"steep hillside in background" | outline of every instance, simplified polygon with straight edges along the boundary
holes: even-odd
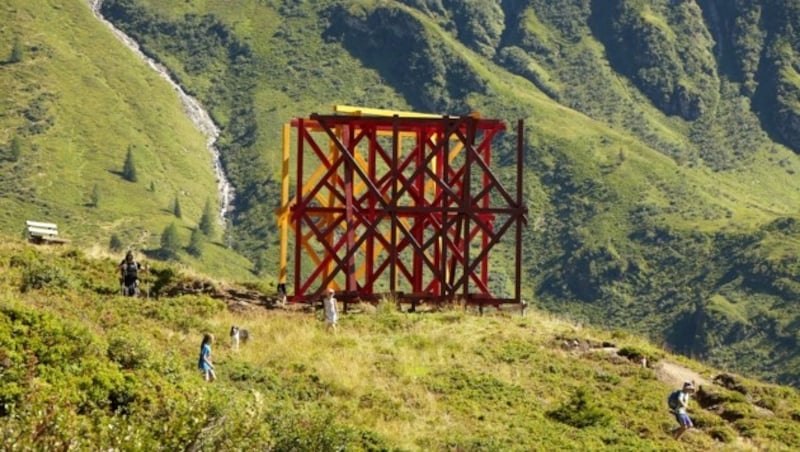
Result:
[[[198,269],[246,279],[250,263],[221,245],[221,233],[208,238],[203,257],[191,256],[182,249],[188,245],[192,228],[196,228],[208,200],[214,208],[218,197],[211,155],[206,148],[204,136],[193,126],[172,87],[113,36],[111,31],[95,18],[85,2],[74,1],[61,4],[15,0],[0,6],[0,41],[4,44],[0,50],[0,103],[0,228],[7,233],[22,233],[26,219],[58,223],[63,236],[76,244],[107,249],[113,236],[121,249],[130,247],[153,256],[159,255],[161,233],[169,225],[175,223],[180,256]],[[130,153],[136,181],[126,179],[123,168]],[[180,218],[176,216],[175,202],[179,205]],[[218,215],[212,210],[212,220]]]
[[[798,152],[798,34],[792,27],[798,12],[797,2],[744,0],[722,6],[719,2],[509,0],[501,2],[434,0],[377,1],[241,2],[234,7],[223,1],[168,3],[145,0],[105,0],[102,12],[142,43],[147,52],[164,62],[209,106],[223,128],[225,162],[241,195],[234,223],[242,252],[271,254],[270,214],[277,168],[270,163],[277,152],[279,124],[338,103],[455,113],[477,110],[487,117],[526,118],[526,194],[531,212],[531,229],[526,232],[526,288],[541,306],[605,324],[647,332],[676,350],[799,385],[800,356],[798,352],[800,312],[793,302],[800,294],[797,223],[800,181],[797,176]],[[501,292],[509,278],[501,264],[494,272]],[[499,143],[500,161],[508,161],[509,140]]]

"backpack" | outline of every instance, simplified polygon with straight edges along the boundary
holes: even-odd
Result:
[[[681,390],[676,390],[670,394],[668,398],[668,404],[669,408],[673,410],[677,409],[680,405],[679,396],[680,398]]]
[[[138,276],[138,272],[139,266],[136,261],[124,261],[123,266],[124,276],[134,278]]]

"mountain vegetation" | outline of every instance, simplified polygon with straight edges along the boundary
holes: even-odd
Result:
[[[449,113],[481,112],[484,116],[526,120],[526,190],[532,228],[525,233],[526,292],[539,306],[614,327],[643,331],[677,351],[788,383],[799,384],[798,328],[800,313],[791,301],[798,296],[797,226],[798,105],[798,5],[780,0],[697,1],[635,0],[550,2],[542,0],[492,2],[435,0],[375,1],[266,1],[228,9],[222,1],[166,3],[147,0],[106,0],[102,13],[142,44],[144,51],[168,65],[175,76],[207,105],[222,128],[223,159],[239,194],[234,220],[238,249],[252,258],[274,251],[274,233],[264,224],[275,204],[277,166],[271,163],[279,148],[277,124],[338,103]],[[509,291],[503,263],[493,275],[495,291]],[[500,143],[499,161],[510,162],[511,139]]]
[[[125,248],[155,256],[159,247],[159,233],[175,219],[168,207],[177,193],[185,219],[177,223],[179,239],[184,247],[207,199],[217,200],[216,184],[206,140],[189,119],[175,92],[164,80],[114,37],[112,30],[95,18],[85,1],[70,1],[61,3],[12,0],[0,6],[0,89],[0,164],[0,230],[13,235],[21,234],[26,220],[58,223],[61,234],[76,245],[104,248],[114,233]],[[224,245],[218,235],[210,243],[205,261],[180,254],[199,270],[244,280],[253,279],[250,262]],[[91,201],[95,185],[101,203]]]
[[[208,224],[208,201],[218,197],[205,140],[187,119],[175,92],[123,46],[80,0],[58,4],[13,0],[0,9],[0,42],[7,43],[0,79],[2,91],[0,120],[0,229],[15,235],[26,218],[61,222],[77,243],[90,246],[115,237],[154,258],[167,255],[211,274],[239,279],[274,278],[264,260],[277,255],[274,216],[278,195],[280,124],[339,103],[452,114],[479,112],[485,117],[525,120],[525,194],[529,210],[529,227],[524,234],[524,296],[540,309],[614,329],[643,333],[656,343],[716,366],[798,386],[800,382],[800,279],[798,207],[800,203],[800,29],[800,4],[789,0],[565,0],[505,0],[497,3],[477,0],[294,0],[206,1],[103,0],[100,13],[140,44],[142,51],[167,67],[173,78],[206,106],[222,131],[218,143],[224,167],[238,195],[226,230]],[[501,296],[511,291],[513,275],[502,254],[493,258],[492,287]],[[497,172],[512,181],[513,136],[497,142]],[[200,249],[188,242],[198,226],[210,239]],[[134,157],[136,181],[125,178],[126,152]],[[103,197],[99,205],[86,205],[87,196],[97,184]],[[176,193],[180,195],[181,219],[168,208]]]
[[[353,306],[342,316],[337,335],[326,330],[319,311],[265,309],[269,306],[236,299],[251,289],[191,275],[172,265],[154,261],[140,277],[148,298],[122,297],[115,274],[106,271],[117,261],[105,255],[89,256],[75,248],[36,248],[10,237],[0,242],[0,446],[5,450],[97,449],[136,450],[533,450],[789,450],[800,441],[800,393],[795,389],[762,383],[666,353],[639,337],[620,331],[608,332],[562,320],[540,311],[497,313],[481,316],[456,306],[430,312],[402,313],[388,300],[376,306]],[[675,421],[667,409],[667,395],[686,378],[694,379],[700,388],[689,406],[697,427],[677,442],[670,433]],[[207,384],[197,367],[201,339],[206,332],[215,335],[211,354],[218,379]],[[251,339],[234,350],[227,337],[231,324],[248,329]]]

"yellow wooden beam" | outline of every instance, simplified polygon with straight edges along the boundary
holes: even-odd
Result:
[[[400,117],[431,118],[441,118],[444,116],[440,114],[421,113],[406,111],[370,108],[346,105],[334,105],[334,112],[354,115],[371,116],[383,116],[390,117],[396,115]]]
[[[288,229],[289,227],[289,219],[288,215],[289,209],[289,159],[290,137],[291,128],[290,124],[284,124],[282,132],[282,165],[281,198],[281,213],[279,217],[280,239],[279,266],[279,273],[278,282],[285,284],[287,276]]]

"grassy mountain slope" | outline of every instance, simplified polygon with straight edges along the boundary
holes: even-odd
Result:
[[[240,194],[235,226],[240,250],[252,256],[271,256],[275,237],[268,226],[277,191],[275,158],[280,123],[340,103],[450,113],[481,112],[485,117],[526,118],[526,195],[530,209],[531,229],[525,233],[526,292],[544,307],[609,325],[644,331],[678,351],[798,384],[797,331],[800,314],[790,301],[799,296],[796,225],[800,188],[798,156],[787,147],[797,144],[791,139],[797,35],[782,17],[793,18],[797,7],[782,1],[744,0],[725,10],[715,2],[644,2],[631,0],[551,2],[540,0],[493,2],[434,0],[382,1],[243,2],[234,8],[222,1],[169,3],[144,0],[108,0],[103,12],[143,44],[148,52],[167,64],[210,108],[223,127],[223,157]],[[508,289],[509,273],[501,265],[493,269],[499,290]],[[513,137],[498,144],[498,160],[508,161]]]
[[[459,309],[413,314],[396,312],[390,303],[343,315],[338,334],[330,334],[312,312],[269,311],[199,296],[166,296],[170,289],[192,281],[177,268],[159,264],[150,277],[163,295],[156,301],[116,296],[116,280],[104,270],[114,261],[88,258],[76,249],[39,248],[6,239],[0,249],[0,430],[4,448],[116,448],[124,450],[229,449],[322,450],[565,450],[577,449],[738,450],[788,450],[800,440],[800,395],[796,390],[729,375],[724,378],[713,368],[665,353],[643,339],[621,332],[611,333],[574,324],[534,310],[522,318],[518,314],[479,316]],[[667,394],[685,378],[694,378],[702,388],[691,408],[698,427],[676,443],[669,434],[674,422],[666,407]],[[217,336],[212,354],[219,380],[205,384],[196,368],[200,338],[205,331]],[[230,349],[226,334],[232,323],[249,329],[252,338],[237,351]],[[648,357],[649,367],[641,367],[640,356]]]
[[[189,229],[198,225],[206,199],[217,200],[216,184],[205,140],[188,119],[175,92],[164,80],[113,37],[111,31],[92,16],[90,9],[82,2],[56,3],[13,1],[0,8],[0,22],[9,26],[2,27],[0,41],[9,45],[0,51],[12,54],[12,43],[18,43],[22,51],[21,62],[5,61],[0,72],[0,88],[3,92],[0,142],[2,175],[0,228],[8,233],[22,231],[25,219],[56,222],[65,237],[78,244],[106,248],[112,234],[117,235],[124,246],[144,250],[158,250],[161,231],[175,221],[183,244],[189,241]],[[244,274],[251,264],[218,245],[208,245],[209,261],[226,262],[230,269],[217,269],[231,277]],[[128,149],[132,151],[138,182],[129,182],[121,176]],[[173,217],[173,200],[178,199],[183,219]],[[98,205],[92,206],[92,193],[97,187]],[[20,151],[15,159],[10,152],[15,145]],[[194,263],[203,269],[202,259]]]

